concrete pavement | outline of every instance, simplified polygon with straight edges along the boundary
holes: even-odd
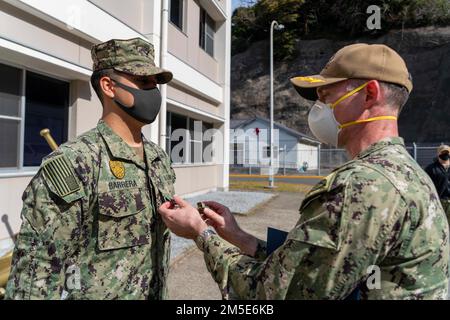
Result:
[[[319,178],[308,178],[300,177],[302,178],[294,177],[289,177],[285,176],[287,177],[275,177],[274,180],[275,185],[279,182],[294,184],[303,184],[314,185],[318,183],[321,179]],[[263,177],[259,176],[248,176],[246,177],[240,176],[238,177],[230,177],[230,181],[268,181],[268,178]]]

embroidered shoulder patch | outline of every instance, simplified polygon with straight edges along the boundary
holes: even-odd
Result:
[[[64,197],[77,191],[80,190],[80,187],[75,176],[74,171],[65,155],[59,155],[44,164],[43,169],[45,176],[52,185],[57,193],[60,197]]]

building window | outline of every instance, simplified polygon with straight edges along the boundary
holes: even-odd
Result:
[[[270,159],[271,148],[268,146],[264,146],[263,149],[263,157],[268,159],[269,157]],[[277,160],[278,158],[279,151],[278,150],[278,146],[273,146],[272,148],[274,152],[274,160]]]
[[[170,127],[168,126],[170,134],[169,136],[170,148],[167,150],[170,156],[173,163],[178,163],[178,164],[187,162],[187,155],[186,151],[187,147],[187,117],[172,113],[168,113],[167,119],[170,124]]]
[[[200,18],[200,37],[199,39],[200,43],[200,47],[204,49],[208,54],[214,57],[214,44],[215,24],[214,20],[207,14],[207,12],[201,7]]]
[[[20,130],[22,118],[21,115],[21,86],[22,70],[0,64],[0,148],[0,168],[11,167],[19,167],[20,143]]]
[[[49,154],[51,150],[47,143],[39,134],[41,129],[48,127],[57,144],[67,141],[69,84],[65,82],[6,65],[0,64],[0,169],[20,169],[24,167],[40,166],[43,157]]]
[[[170,0],[170,21],[183,31],[183,12],[184,0]]]
[[[211,123],[202,122],[202,133],[203,135],[202,142],[203,162],[208,163],[209,163],[213,162],[214,156],[214,150],[213,146],[214,138],[213,124]]]
[[[203,132],[202,129],[202,122],[200,121],[196,121],[190,117],[189,121],[189,125],[190,151],[190,163],[202,163],[203,154],[202,141]]]
[[[24,166],[39,166],[43,157],[44,157],[50,152],[48,144],[40,135],[40,131],[44,128],[49,128],[52,136],[57,144],[67,141],[69,84],[65,82],[27,71],[26,83],[25,131],[24,148]]]
[[[230,150],[231,152],[230,159],[233,159],[233,165],[238,166],[242,166],[244,163],[244,143],[239,143],[235,142],[230,144]]]
[[[208,163],[213,161],[214,152],[213,145],[213,130],[213,124],[169,112],[167,115],[166,148],[171,158],[172,162],[180,164],[183,163]]]

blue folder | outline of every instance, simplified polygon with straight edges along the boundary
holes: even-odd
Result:
[[[285,242],[286,238],[287,238],[288,232],[287,232],[277,229],[269,227],[267,233],[267,255],[269,255]]]

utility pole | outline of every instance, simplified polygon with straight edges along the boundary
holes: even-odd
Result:
[[[273,81],[274,83],[273,66],[273,29],[279,30],[283,30],[285,25],[280,24],[275,20],[271,22],[270,33],[270,144],[269,148],[270,152],[270,157],[269,180],[269,188],[274,188],[274,182],[273,163],[274,157],[273,153],[274,149],[273,147],[274,139],[274,133],[273,135],[274,127],[274,121],[273,116],[274,104]]]

